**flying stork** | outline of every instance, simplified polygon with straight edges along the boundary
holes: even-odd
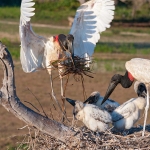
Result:
[[[50,74],[52,94],[53,98],[56,100],[57,104],[59,104],[54,94],[53,88],[52,75],[53,62],[58,62],[58,68],[59,76],[61,80],[61,96],[63,97],[62,79],[61,72],[62,74],[62,69],[60,61],[65,57],[72,57],[72,61],[74,56],[78,56],[81,58],[85,58],[86,60],[90,58],[94,52],[94,47],[95,49],[96,44],[100,38],[100,33],[104,31],[111,26],[110,24],[114,16],[114,10],[115,8],[113,0],[91,0],[83,4],[77,9],[73,24],[70,31],[68,35],[61,34],[57,35],[47,38],[38,35],[33,32],[32,27],[30,22],[31,18],[36,13],[32,12],[36,9],[32,7],[36,4],[31,0],[22,0],[21,7],[21,13],[19,31],[20,31],[21,49],[20,56],[22,67],[25,73],[29,73],[46,68]]]
[[[112,77],[109,85],[103,100],[102,103],[103,104],[108,98],[114,90],[119,83],[121,84],[123,88],[127,88],[131,87],[131,86],[134,81],[134,80],[138,80],[140,82],[144,83],[146,85],[147,93],[147,101],[145,109],[145,116],[143,128],[142,136],[144,136],[146,122],[147,118],[147,114],[149,107],[149,95],[150,77],[150,60],[141,58],[134,58],[129,61],[126,62],[125,66],[126,70],[125,75],[116,74]]]
[[[136,81],[134,85],[134,89],[138,96],[137,98],[132,98],[124,103],[118,107],[111,113],[112,119],[113,124],[116,129],[121,130],[129,129],[139,120],[140,116],[140,111],[143,110],[146,105],[146,94],[147,92],[145,84],[141,83],[137,81]]]
[[[94,91],[96,92],[92,92],[88,99],[85,101],[83,102],[85,103],[92,104],[97,106],[101,108],[101,109],[105,109],[106,110],[110,113],[117,108],[120,104],[117,102],[113,100],[109,99],[108,99],[102,104],[101,104],[103,100],[104,96],[103,98],[98,91]]]
[[[109,126],[110,123],[112,123],[112,119],[110,114],[105,110],[100,109],[99,107],[92,104],[86,104],[82,102],[77,100],[73,100],[68,98],[65,99],[74,107],[73,110],[73,115],[75,119],[82,121],[85,125],[86,127],[95,132],[97,131],[99,132],[103,132],[107,130]]]

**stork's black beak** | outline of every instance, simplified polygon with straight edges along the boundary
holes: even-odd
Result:
[[[114,90],[118,84],[118,81],[112,81],[109,85],[109,86],[103,100],[101,104],[102,105],[109,97]]]
[[[68,47],[68,50],[71,54],[73,59],[74,56],[74,52],[73,45],[74,38],[73,35],[70,34],[66,36],[66,39]]]
[[[60,47],[64,50],[62,51],[66,51],[68,48],[66,38],[67,37],[63,34],[59,34],[58,37],[58,41],[60,45]]]
[[[73,100],[72,100],[68,98],[65,99],[73,106],[75,106],[75,102],[77,101]]]
[[[88,99],[83,102],[84,103],[88,103],[88,101],[90,105],[91,104],[94,102],[95,98],[95,96],[90,96]]]

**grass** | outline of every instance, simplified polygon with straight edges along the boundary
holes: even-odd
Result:
[[[22,145],[14,146],[8,146],[8,148],[6,149],[11,150],[16,150],[17,147],[17,150],[19,146],[19,150],[28,150],[28,148],[29,148],[27,144],[20,144]]]
[[[67,0],[69,1],[63,0],[58,1],[55,1],[40,3],[36,1],[34,2],[36,2],[34,7],[36,8],[35,11],[36,15],[32,17],[32,21],[34,22],[38,22],[54,24],[60,24],[61,21],[61,25],[68,25],[68,19],[67,21],[68,16],[74,16],[76,12],[76,10],[79,6],[79,2],[75,1]],[[116,21],[135,22],[148,22],[150,18],[150,15],[149,10],[150,6],[147,4],[144,5],[141,9],[136,12],[136,14],[135,18],[132,18],[131,13],[132,13],[132,9],[130,5],[128,5],[128,6],[124,4],[125,5],[116,6],[115,14],[114,19]],[[19,21],[20,15],[20,7],[0,7],[1,12],[0,15],[0,20],[8,20]]]
[[[124,65],[126,61],[127,60],[123,60],[109,59],[103,59],[95,57],[93,61],[94,64],[92,69],[95,70],[103,72],[120,72],[124,71],[125,68]]]
[[[67,29],[55,29],[47,27],[42,28],[44,27],[33,27],[34,32],[41,35],[48,35],[46,36],[52,35],[61,34],[59,33],[68,34],[69,32],[69,30]],[[19,34],[19,23],[18,21],[18,25],[13,24],[9,25],[11,24],[0,24],[0,31],[4,31],[8,33],[13,35],[14,34]]]
[[[21,45],[17,42],[18,43],[12,42],[8,39],[6,38],[2,38],[1,41],[5,46],[6,44],[6,46],[10,52],[13,58],[14,59],[18,59],[20,56],[20,46],[18,45]]]
[[[19,21],[20,15],[20,8],[18,7],[0,7],[0,20],[8,20]]]
[[[135,54],[142,54],[149,55],[150,53],[150,44],[144,47],[144,45],[142,46],[139,45],[141,44],[125,43],[105,43],[99,42],[96,47],[95,50],[96,53],[118,53]],[[15,42],[10,42],[12,41],[7,38],[2,38],[1,40],[3,44],[5,44],[10,51],[10,54],[11,52],[13,58],[18,59],[20,55],[20,43],[19,41]],[[57,32],[56,30],[55,32]]]
[[[144,45],[140,47],[140,44],[126,43],[103,43],[99,42],[98,44],[97,42],[97,45],[95,49],[95,52],[108,53],[120,53],[135,54],[150,54],[150,43],[149,46],[145,46],[144,48]]]
[[[55,2],[48,3],[50,2],[40,3],[36,2],[34,7],[36,8],[35,11],[36,15],[32,17],[32,21],[34,22],[38,22],[54,24],[62,24],[68,25],[68,21],[67,20],[68,16],[74,16],[76,11],[76,9],[79,5],[79,4],[76,0],[76,2],[71,4],[71,5],[64,4],[65,2],[65,1],[63,0],[60,1],[64,1],[64,2],[59,3],[54,1]],[[1,12],[0,15],[0,20],[8,20],[19,21],[20,17],[20,7],[0,7]]]

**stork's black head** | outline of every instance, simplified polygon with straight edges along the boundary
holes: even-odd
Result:
[[[64,51],[68,50],[73,56],[74,54],[73,47],[73,43],[74,39],[73,35],[69,34],[67,36],[63,34],[59,34],[58,37],[58,41],[61,47]]]
[[[106,93],[103,100],[101,104],[103,104],[109,97],[119,83],[121,84],[123,88],[127,88],[131,87],[132,84],[134,80],[131,81],[128,76],[128,72],[126,71],[125,75],[123,76],[119,74],[116,74],[112,77]]]

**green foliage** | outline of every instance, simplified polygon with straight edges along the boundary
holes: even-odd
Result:
[[[115,18],[113,18],[117,21],[128,22],[149,22],[150,18],[150,14],[149,12],[150,8],[150,4],[146,3],[142,6],[141,7],[141,8],[136,11],[135,16],[133,19],[132,13],[133,7],[132,8],[132,4],[131,2],[129,3],[122,3],[116,6],[115,13]]]
[[[33,21],[38,21],[38,20],[51,23],[52,24],[59,23],[60,25],[60,22],[64,24],[66,23],[64,23],[65,21],[68,25],[67,17],[70,16],[74,16],[75,14],[76,9],[79,7],[79,2],[75,0],[56,0],[58,1],[54,1],[41,3],[37,1],[35,5],[35,12],[36,14],[34,19],[33,17]]]
[[[5,20],[8,19],[10,20],[17,21],[15,20],[19,21],[20,15],[20,8],[18,7],[0,7],[0,20],[4,20],[5,18]]]
[[[139,44],[125,43],[97,43],[97,45],[95,49],[95,52],[110,53],[120,53],[135,54],[139,53],[142,54],[150,54],[150,50],[149,46],[145,46],[145,48],[143,44],[140,48],[140,45]]]
[[[16,43],[10,42],[10,40],[6,38],[2,38],[1,41],[5,46],[6,44],[6,46],[10,52],[13,58],[14,59],[18,59],[20,56],[20,50],[19,43]]]
[[[74,16],[77,8],[78,8],[80,4],[79,3],[77,0],[54,0],[44,1],[35,0],[35,13],[36,13],[34,17],[32,17],[32,21],[37,22],[47,23],[54,24],[63,24],[68,25],[68,19],[67,21],[68,16]],[[146,4],[141,7],[136,13],[136,15],[134,19],[132,17],[132,9],[131,4],[119,3],[116,7],[114,18],[114,21],[137,22],[148,22],[150,19],[150,15],[149,11],[150,9],[150,5]],[[0,7],[0,19],[19,20],[20,17],[20,5],[16,5],[19,6],[19,7]],[[5,5],[3,6],[7,6],[9,5]],[[15,0],[14,3],[15,5]],[[6,0],[2,0],[4,1]],[[1,4],[1,0],[0,2]]]
[[[18,147],[12,146],[8,146],[8,150],[17,150],[15,149],[24,150],[28,150],[28,148],[29,148],[27,144],[22,144],[20,145],[16,146]]]

